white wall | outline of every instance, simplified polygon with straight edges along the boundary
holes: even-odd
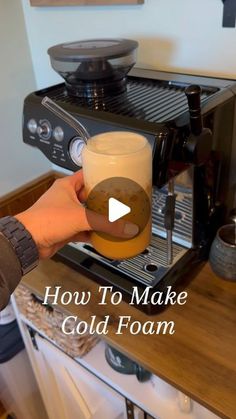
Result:
[[[29,0],[0,0],[0,37],[1,41],[0,116],[1,133],[0,138],[0,196],[25,183],[50,169],[50,164],[38,150],[34,150],[22,143],[21,132],[22,105],[24,96],[36,88],[44,87],[61,80],[51,68],[46,51],[48,47],[60,42],[96,37],[124,37],[136,39],[140,42],[137,66],[167,70],[236,78],[236,29],[222,29],[222,0],[145,0],[144,5],[134,6],[105,6],[38,8],[31,7]]]
[[[0,196],[14,189],[35,178],[44,172],[50,170],[50,165],[40,153],[23,144],[21,132],[23,99],[27,93],[35,89],[35,82],[29,48],[25,29],[23,13],[20,0],[0,0],[0,37],[1,41],[0,52],[0,115]]]
[[[222,28],[222,17],[223,5],[221,0],[145,0],[144,5],[130,6],[92,6],[62,7],[46,7],[40,8],[30,7],[29,0],[21,0],[24,7],[25,20],[30,44],[33,63],[38,87],[44,87],[60,80],[54,71],[50,69],[49,59],[46,52],[48,47],[61,42],[96,37],[125,37],[138,40],[140,44],[138,58],[138,65],[142,67],[151,67],[166,70],[236,78],[236,29]]]

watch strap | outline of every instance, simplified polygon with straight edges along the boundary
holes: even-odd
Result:
[[[31,235],[21,222],[14,217],[10,216],[5,217],[0,219],[0,231],[9,242],[19,260],[21,266],[22,274],[23,276],[37,266],[39,258],[38,250],[36,245]]]

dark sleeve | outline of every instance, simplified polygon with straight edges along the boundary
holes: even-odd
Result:
[[[10,296],[13,292],[20,281],[22,276],[21,267],[20,263],[11,245],[5,237],[0,233],[0,311],[6,306],[9,300]]]

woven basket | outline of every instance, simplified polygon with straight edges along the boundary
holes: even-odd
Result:
[[[26,287],[22,285],[19,285],[14,294],[19,312],[25,316],[25,318],[29,320],[31,324],[45,335],[66,353],[72,357],[82,357],[87,353],[98,343],[99,339],[96,334],[85,333],[81,335],[76,334],[74,335],[67,335],[62,332],[61,328],[63,320],[68,316],[54,307],[42,305],[41,299],[36,296]],[[71,330],[75,325],[67,321],[67,331]]]

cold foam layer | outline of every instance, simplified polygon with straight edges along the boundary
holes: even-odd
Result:
[[[108,155],[121,155],[135,153],[141,150],[145,146],[147,141],[146,138],[138,134],[133,133],[129,132],[110,132],[106,133],[100,134],[91,138],[88,142],[87,146],[89,150],[95,153],[103,154]]]
[[[109,132],[100,134],[91,138],[83,150],[82,157],[84,176],[86,183],[87,189],[90,190],[96,186],[99,182],[112,177],[124,177],[132,180],[136,182],[145,189],[150,185],[152,173],[152,152],[151,147],[147,140],[144,136],[135,133],[127,132]]]

